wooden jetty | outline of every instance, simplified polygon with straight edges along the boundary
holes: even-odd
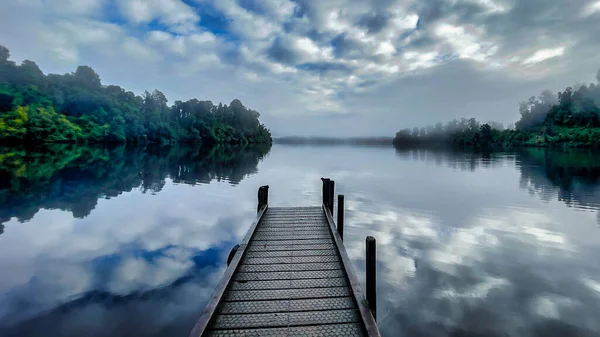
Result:
[[[323,201],[320,207],[268,207],[268,186],[260,187],[258,193],[258,213],[243,241],[232,249],[228,259],[228,267],[191,333],[189,337],[210,336],[380,336],[376,323],[375,266],[375,238],[367,237],[367,292],[365,296],[357,279],[343,244],[344,196],[338,196],[338,220],[336,225],[333,218],[334,190],[334,180],[323,178]]]

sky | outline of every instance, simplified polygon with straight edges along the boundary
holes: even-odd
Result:
[[[117,84],[138,94],[155,89],[164,92],[170,102],[194,98],[227,103],[238,97],[246,106],[261,112],[261,120],[277,136],[393,136],[396,130],[464,117],[511,123],[518,119],[518,102],[547,89],[556,92],[576,83],[592,83],[600,63],[600,1],[593,0],[318,0],[0,0],[0,43],[11,50],[12,59],[18,62],[27,59],[35,61],[45,73],[73,72],[78,65],[89,65],[99,73],[104,84]]]

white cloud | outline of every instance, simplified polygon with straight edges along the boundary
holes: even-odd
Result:
[[[77,50],[70,48],[62,46],[57,46],[53,48],[52,49],[60,60],[61,60],[69,62],[75,62],[79,59]]]
[[[180,0],[124,0],[118,2],[123,15],[135,24],[145,24],[155,19],[159,20],[162,24],[167,25],[171,31],[179,33],[190,33],[196,29],[196,24],[200,19],[199,15],[194,10],[194,9]]]
[[[547,49],[543,49],[539,50],[529,57],[525,59],[522,63],[524,65],[542,62],[542,61],[563,55],[565,51],[565,47],[556,47],[558,48]]]
[[[227,17],[231,19],[230,26],[233,33],[251,41],[254,40],[263,40],[268,38],[281,31],[281,23],[276,23],[273,19],[250,12],[238,6],[237,2],[234,0],[219,0],[212,3],[215,7],[223,12]]]
[[[475,3],[480,5],[487,9],[487,13],[490,14],[494,14],[507,12],[511,7],[511,5],[509,1],[487,0],[470,0],[469,2]]]
[[[592,1],[582,8],[581,15],[585,17],[591,16],[600,13],[600,1]]]
[[[261,2],[267,10],[268,14],[273,17],[276,21],[282,22],[292,16],[297,6],[294,2],[287,0],[266,0]]]
[[[494,54],[495,50],[491,44],[480,40],[476,35],[469,32],[463,26],[454,26],[449,24],[443,23],[436,28],[436,34],[453,47],[453,51],[462,58],[472,59],[479,62],[483,62],[487,60]],[[474,31],[473,27],[471,27],[470,31]]]
[[[119,37],[123,35],[121,28],[116,25],[109,23],[87,20],[78,20],[74,21],[64,21],[57,23],[58,30],[63,34],[65,39],[76,44],[94,44],[103,43],[118,39]]]
[[[435,60],[438,54],[437,52],[421,53],[413,51],[408,51],[403,54],[403,58],[409,62],[408,69],[412,71],[422,68],[428,68],[433,66],[436,64]]]
[[[189,40],[194,43],[201,45],[208,43],[213,42],[216,40],[216,36],[211,33],[207,32],[203,32],[201,33],[193,34],[189,36]]]
[[[55,0],[52,5],[56,8],[57,12],[59,10],[63,13],[68,13],[80,15],[86,15],[93,14],[103,6],[106,2],[106,0]]]
[[[378,46],[375,54],[379,54],[387,56],[391,56],[396,52],[396,48],[394,46],[391,41],[382,41]]]
[[[155,51],[148,47],[138,40],[134,38],[128,37],[123,43],[123,47],[125,52],[130,54],[137,58],[145,60],[150,60],[155,59],[156,55]]]

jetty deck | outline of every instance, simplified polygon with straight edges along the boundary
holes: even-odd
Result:
[[[333,206],[333,182],[324,178],[323,205],[315,207],[268,207],[268,187],[264,186],[259,189],[258,215],[241,244],[231,252],[226,270],[190,336],[379,336],[374,316],[357,280],[343,245],[342,238],[335,225],[332,214]]]

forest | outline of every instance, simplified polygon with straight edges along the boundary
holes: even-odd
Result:
[[[546,89],[537,97],[531,97],[526,101],[519,103],[520,119],[515,123],[514,128],[507,128],[496,122],[481,123],[474,118],[457,120],[453,120],[445,124],[441,123],[425,127],[401,130],[397,132],[393,142],[396,147],[429,146],[448,146],[484,148],[489,147],[567,147],[600,148],[600,69],[596,75],[596,83],[585,84],[567,88],[556,95]]]
[[[215,105],[210,101],[189,100],[184,102],[177,100],[170,107],[164,94],[157,90],[139,96],[116,85],[103,85],[99,75],[89,66],[78,66],[75,72],[62,75],[56,74],[45,75],[34,61],[25,60],[19,65],[10,60],[10,50],[0,45],[0,142],[22,143],[63,142],[91,143],[95,142],[130,143],[154,143],[199,142],[213,144],[226,144],[272,143],[270,131],[259,121],[260,113],[246,107],[236,98],[229,105],[219,104]]]

